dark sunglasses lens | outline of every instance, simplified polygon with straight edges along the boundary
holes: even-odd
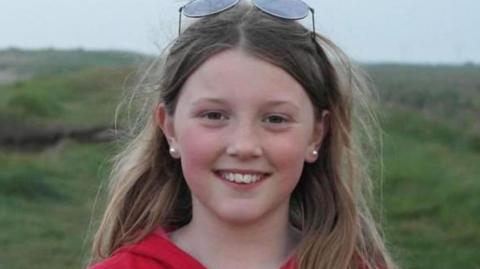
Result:
[[[285,19],[289,19],[296,20],[305,18],[308,14],[309,8],[303,1],[299,0],[253,0],[254,4],[260,9],[264,12],[274,16],[280,17]]]
[[[185,5],[183,9],[185,16],[190,17],[201,17],[210,15],[221,12],[234,6],[238,3],[239,0],[193,0]]]

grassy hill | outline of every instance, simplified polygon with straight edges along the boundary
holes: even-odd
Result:
[[[398,259],[405,268],[480,268],[478,249],[480,245],[480,214],[480,199],[479,165],[480,161],[480,66],[371,65],[367,67],[380,93],[383,105],[382,114],[382,123],[385,133],[384,163],[385,167],[385,177],[383,193],[386,222],[386,232],[397,251]]]
[[[56,75],[93,67],[109,67],[128,66],[134,64],[138,64],[145,56],[135,53],[119,51],[88,51],[80,49],[74,50],[59,50],[53,49],[31,50],[26,50],[11,48],[6,50],[0,50],[0,84],[6,84],[16,80],[30,78],[33,76],[52,75]]]
[[[375,65],[367,67],[379,89],[385,105],[381,107],[381,120],[385,131],[383,201],[384,217],[387,237],[400,264],[407,268],[480,268],[478,249],[480,245],[480,202],[479,198],[480,150],[477,130],[479,110],[480,69],[474,66],[431,66]],[[117,147],[114,143],[94,144],[82,144],[67,140],[41,152],[23,152],[0,149],[0,231],[0,268],[18,269],[31,267],[33,263],[37,269],[81,268],[88,256],[91,234],[97,222],[96,218],[91,224],[90,218],[99,186],[103,184],[109,168],[108,159]],[[129,64],[97,65],[93,59],[91,64],[80,68],[70,67],[37,76],[0,87],[0,120],[15,122],[21,121],[45,124],[89,124],[110,122],[121,92],[127,85],[125,77],[135,72]],[[102,204],[103,192],[100,192],[98,205]],[[97,206],[96,215],[103,207]]]
[[[368,65],[367,69],[371,75],[380,91],[381,96],[384,103],[413,110],[423,116],[436,121],[446,121],[447,124],[463,130],[461,132],[480,133],[480,65],[465,65],[461,66],[443,65],[436,66],[420,65],[391,65],[383,64],[381,65]]]
[[[383,193],[386,222],[386,231],[402,265],[407,268],[479,268],[480,262],[478,251],[480,244],[480,214],[480,202],[478,198],[480,191],[479,177],[480,173],[480,149],[471,147],[471,140],[456,128],[450,127],[439,122],[435,122],[416,113],[397,109],[384,109],[383,125],[386,132],[384,154],[385,176]]]
[[[114,111],[121,95],[128,83],[127,78],[134,74],[134,68],[130,65],[120,67],[93,67],[56,75],[49,75],[37,76],[31,79],[19,81],[6,85],[0,86],[0,120],[37,122],[54,124],[61,123],[72,125],[103,123],[108,123],[112,120]]]
[[[84,51],[80,50],[68,51],[45,50],[33,51],[13,50],[0,51],[0,65],[3,64],[4,69],[19,74],[15,80],[0,86],[0,141],[5,139],[5,133],[9,136],[16,134],[22,137],[30,133],[41,133],[38,128],[59,129],[100,128],[107,128],[113,125],[115,109],[119,102],[122,94],[135,78],[136,69],[141,59],[146,60],[145,56],[132,53],[109,51]]]

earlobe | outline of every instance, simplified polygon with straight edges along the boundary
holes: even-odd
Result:
[[[315,150],[312,150],[308,152],[307,153],[307,157],[306,155],[305,161],[309,163],[314,163],[318,158],[318,150],[314,149]]]

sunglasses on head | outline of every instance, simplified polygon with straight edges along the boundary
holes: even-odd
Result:
[[[314,9],[309,6],[301,0],[252,0],[253,5],[263,12],[276,17],[288,20],[299,20],[305,18],[310,11],[312,15],[312,22],[313,34],[315,32]],[[242,0],[193,0],[179,8],[179,36],[181,32],[181,22],[182,12],[186,17],[196,18],[203,17],[219,13],[229,9],[237,5]]]

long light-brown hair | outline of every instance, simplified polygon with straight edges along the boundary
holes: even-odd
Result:
[[[297,22],[284,20],[270,16],[245,3],[219,14],[200,19],[187,28],[170,46],[163,60],[159,60],[157,72],[149,71],[151,79],[142,81],[143,89],[151,89],[143,106],[144,117],[137,121],[135,132],[122,151],[115,157],[109,188],[109,202],[94,241],[93,252],[93,261],[98,261],[110,256],[120,247],[140,240],[159,226],[173,230],[190,222],[192,215],[191,195],[183,177],[179,161],[170,157],[166,140],[154,119],[153,110],[160,103],[164,103],[169,114],[174,114],[178,96],[186,79],[209,57],[227,49],[239,48],[254,56],[280,67],[287,72],[303,86],[317,112],[324,110],[330,110],[329,128],[315,163],[306,164],[300,180],[292,194],[290,202],[290,222],[304,234],[296,255],[299,269],[366,268],[397,268],[391,260],[369,208],[372,182],[370,160],[379,142],[373,132],[377,124],[370,108],[372,93],[364,76],[332,42],[317,33],[313,33]],[[136,87],[136,96],[142,87]]]

